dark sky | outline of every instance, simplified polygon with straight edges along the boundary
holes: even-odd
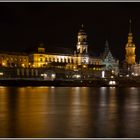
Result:
[[[68,48],[72,49],[72,50],[76,49],[77,33],[82,23],[84,24],[86,31],[88,35],[89,51],[99,54],[99,53],[103,52],[106,38],[109,42],[111,51],[115,57],[120,59],[124,59],[125,45],[127,41],[127,37],[129,28],[129,19],[131,16],[132,22],[132,30],[134,37],[134,41],[136,45],[136,50],[137,60],[140,60],[140,3],[120,2],[103,2],[97,2],[99,3],[91,2],[90,3],[84,2],[73,3],[71,2],[60,2],[56,3],[44,2],[41,3],[37,2],[26,3],[20,2],[2,3],[1,1],[0,6],[0,50],[17,51],[22,51],[29,50],[33,48],[42,41],[48,50],[53,49],[57,51],[61,49],[61,47]]]

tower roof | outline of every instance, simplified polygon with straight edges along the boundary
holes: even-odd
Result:
[[[128,37],[128,41],[126,45],[126,47],[135,47],[135,43],[134,45],[133,41],[132,28],[132,24],[131,26],[132,21],[133,20],[129,19],[129,30]]]
[[[79,29],[78,35],[86,35],[86,33],[84,29],[84,25],[82,23],[80,30]]]
[[[108,40],[106,40],[105,45],[105,51],[111,51],[109,49],[109,45]]]
[[[129,21],[129,30],[128,37],[128,41],[125,47],[126,52],[125,57],[125,59],[126,63],[130,65],[135,64],[135,59],[136,57],[135,52],[135,48],[136,48],[134,43],[133,42],[133,37],[131,29],[131,18]]]
[[[131,22],[132,22],[130,18],[129,21],[129,33],[132,33],[131,28]]]
[[[105,45],[105,47],[102,57],[104,59],[109,56],[113,58],[111,51],[110,52],[108,40],[106,40]]]
[[[131,36],[132,36],[132,23],[131,25],[132,21],[133,20],[129,19],[129,31],[128,35]]]

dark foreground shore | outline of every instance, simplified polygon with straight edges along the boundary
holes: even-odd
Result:
[[[116,83],[116,85],[109,85],[109,80],[104,81],[104,80],[74,80],[56,80],[52,81],[42,80],[35,80],[19,79],[10,79],[5,80],[0,80],[0,86],[48,86],[65,87],[104,87],[102,86],[107,87],[111,86],[120,87],[140,87],[140,81],[133,79],[134,80],[130,79],[115,79]]]
[[[91,81],[87,80],[81,81],[82,80],[72,81],[56,80],[52,81],[42,80],[16,80],[12,79],[14,80],[0,80],[0,86],[54,86],[59,87],[59,86],[61,87],[63,86],[66,87],[64,86],[71,87],[79,86],[77,87],[88,86],[86,87],[91,86],[101,86],[105,85],[105,83],[100,81],[95,81],[91,80],[93,81],[89,80]]]

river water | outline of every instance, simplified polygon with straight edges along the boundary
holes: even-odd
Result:
[[[124,88],[102,87],[98,88],[92,87],[0,87],[0,137],[3,138],[43,138],[117,138],[140,137],[140,88],[136,88],[132,87]]]

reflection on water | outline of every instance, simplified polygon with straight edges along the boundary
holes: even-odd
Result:
[[[76,138],[89,137],[93,138],[98,137],[140,137],[139,128],[140,130],[140,88],[115,88],[103,87],[99,88],[85,87],[21,87],[17,88],[13,87],[0,87],[0,138],[5,137],[9,138],[18,137],[27,137],[25,138],[35,137],[37,138],[42,137],[46,138],[48,137],[59,138],[63,137],[68,138]]]

